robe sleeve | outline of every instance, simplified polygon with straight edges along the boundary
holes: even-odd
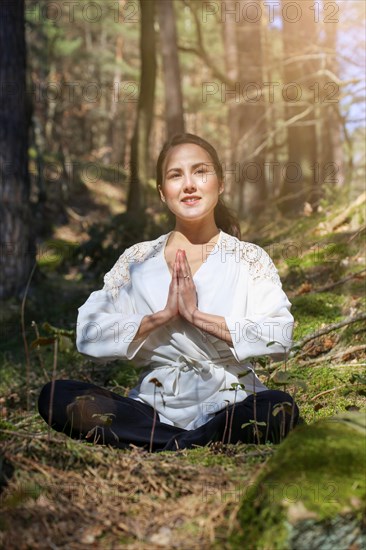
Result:
[[[127,249],[104,279],[105,284],[103,289],[92,293],[84,304],[79,308],[76,332],[76,343],[78,351],[91,358],[104,360],[127,359],[132,359],[143,345],[147,337],[133,340],[140,326],[143,315],[136,311],[131,296],[131,287],[129,273],[129,259],[131,255],[131,249]]]
[[[281,359],[290,348],[292,344],[292,335],[294,320],[290,311],[291,305],[283,290],[277,270],[268,254],[259,247],[255,247],[259,253],[258,260],[245,266],[244,276],[247,280],[247,285],[243,283],[243,293],[247,287],[246,308],[245,316],[226,316],[225,320],[232,337],[233,345],[230,350],[239,362],[252,357],[266,355],[270,355],[277,359]],[[276,342],[270,346],[266,345],[271,342]]]

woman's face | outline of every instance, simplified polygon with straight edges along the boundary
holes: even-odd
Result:
[[[158,187],[161,197],[171,212],[178,218],[186,220],[191,219],[197,221],[205,218],[214,219],[214,209],[223,190],[223,184],[218,180],[211,157],[206,150],[195,144],[182,144],[174,147],[170,150],[163,164],[163,185]]]

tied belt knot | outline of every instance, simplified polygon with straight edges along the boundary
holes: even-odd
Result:
[[[218,364],[211,360],[207,359],[197,360],[180,354],[176,361],[170,361],[165,365],[160,364],[155,367],[153,362],[151,365],[153,369],[150,375],[154,375],[156,372],[156,377],[163,386],[163,395],[179,395],[179,383],[182,372],[186,372],[193,371],[204,379],[210,378],[211,367],[219,368],[223,368],[223,363]],[[165,371],[163,380],[159,380],[158,370],[163,370]]]

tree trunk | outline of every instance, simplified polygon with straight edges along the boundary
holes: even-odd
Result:
[[[115,53],[115,67],[112,85],[111,102],[109,116],[109,139],[108,139],[111,149],[110,159],[112,164],[123,163],[125,144],[125,136],[126,130],[125,117],[122,116],[118,108],[118,95],[122,77],[122,73],[120,65],[123,59],[123,49],[124,43],[123,36],[119,35],[116,40]]]
[[[237,151],[237,161],[239,161],[240,186],[239,215],[255,219],[265,204],[267,195],[264,166],[265,158],[265,147],[261,148],[260,152],[256,153],[256,149],[266,140],[266,127],[265,104],[261,96],[261,91],[263,79],[262,70],[263,63],[262,54],[262,47],[261,24],[260,20],[256,22],[242,18],[237,26],[237,40],[240,53],[239,60],[239,100],[237,112],[238,120],[238,126],[240,130],[240,139]],[[247,2],[241,0],[241,14]]]
[[[14,0],[0,5],[0,168],[1,199],[0,204],[1,234],[1,265],[0,298],[4,299],[15,293],[19,293],[27,282],[34,260],[33,240],[31,236],[31,222],[29,196],[30,184],[28,169],[28,116],[26,102],[26,55],[24,9],[24,0]]]
[[[321,183],[317,175],[317,136],[315,115],[316,85],[316,72],[319,65],[318,60],[314,57],[318,52],[318,38],[314,14],[309,8],[311,2],[296,3],[297,9],[302,6],[300,21],[293,22],[287,17],[283,17],[284,58],[285,56],[283,97],[286,105],[286,119],[289,124],[287,132],[288,148],[288,163],[284,172],[284,180],[281,195],[280,210],[289,215],[295,215],[302,211],[305,202],[315,203],[319,194],[319,187]],[[285,9],[287,4],[283,1],[283,12],[290,14]],[[295,14],[291,12],[291,17],[295,19]],[[289,123],[296,116],[296,121]],[[306,116],[301,115],[307,111]]]
[[[327,53],[322,69],[327,71],[326,75],[322,80],[322,90],[319,98],[321,109],[320,117],[321,131],[321,164],[319,168],[318,176],[323,184],[333,187],[340,187],[344,182],[344,161],[341,132],[341,117],[339,107],[339,86],[335,81],[330,79],[331,74],[338,76],[339,70],[337,59],[337,22],[329,22],[324,25],[325,36],[324,49]]]
[[[236,154],[239,138],[239,122],[237,113],[238,107],[235,102],[230,102],[228,106],[228,116],[229,138],[230,150],[228,159],[228,166],[225,166],[224,172],[225,182],[225,190],[228,197],[229,195],[231,204],[236,210],[238,207],[238,197],[239,199],[238,188],[239,182],[238,173],[235,169],[237,165],[236,162]],[[233,17],[225,17],[222,27],[226,72],[227,77],[234,82],[238,82],[238,50],[236,37],[235,35],[237,23]],[[233,9],[232,5],[228,4],[227,9]]]
[[[172,0],[156,0],[160,32],[160,45],[162,56],[165,93],[165,112],[167,131],[167,139],[175,134],[184,132],[183,102],[177,43],[176,23]]]
[[[148,176],[148,149],[150,132],[152,123],[155,92],[156,68],[156,50],[155,41],[154,18],[155,4],[154,0],[140,0],[141,25],[140,30],[140,50],[141,54],[140,85],[136,119],[134,133],[131,142],[130,175],[130,181],[127,205],[127,211],[130,213],[135,213],[144,209],[146,203],[144,188],[146,184]]]

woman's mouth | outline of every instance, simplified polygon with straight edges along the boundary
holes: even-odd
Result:
[[[198,203],[200,199],[200,197],[188,197],[184,199],[183,198],[181,202],[182,202],[187,205],[190,206],[194,205]]]

